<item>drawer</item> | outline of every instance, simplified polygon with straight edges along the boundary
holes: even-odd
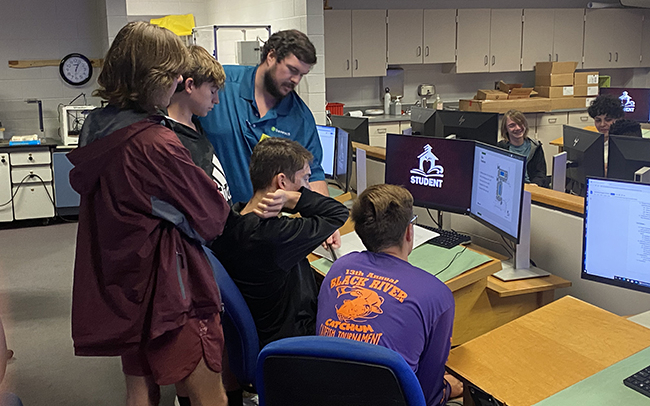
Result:
[[[29,151],[11,152],[9,153],[12,166],[27,165],[36,165],[51,164],[51,155],[49,150],[42,150],[40,151]]]
[[[20,183],[27,176],[32,175],[36,175],[40,177],[44,182],[52,182],[52,172],[50,166],[39,165],[41,166],[12,167],[11,172],[12,182],[14,185]],[[40,183],[39,179],[35,177],[29,177],[31,178],[25,179],[25,183]]]
[[[385,138],[386,133],[401,134],[400,127],[400,122],[389,122],[385,123],[381,123],[373,124],[369,125],[369,137],[378,136],[382,136]]]
[[[567,113],[550,113],[546,114],[538,114],[537,121],[537,127],[548,126],[561,125],[565,125],[568,121],[568,117]]]
[[[568,125],[580,128],[582,128],[586,126],[590,126],[594,124],[593,120],[586,111],[582,112],[568,112]]]
[[[384,134],[380,135],[370,135],[369,138],[369,145],[372,146],[381,147],[385,148],[386,146],[386,136],[387,135]]]
[[[35,184],[24,184],[18,189],[15,185],[13,188],[15,194],[14,201],[14,215],[16,220],[36,218],[55,217],[54,205],[50,199],[53,194],[52,185],[46,183],[45,187],[41,184]]]

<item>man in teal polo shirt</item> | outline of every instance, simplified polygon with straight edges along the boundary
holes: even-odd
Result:
[[[246,202],[252,197],[252,190],[248,169],[253,148],[264,136],[288,138],[298,142],[311,152],[314,157],[311,169],[311,189],[328,196],[327,186],[321,165],[322,149],[312,113],[294,90],[304,75],[308,73],[316,62],[316,50],[305,34],[296,30],[278,31],[271,36],[262,49],[262,62],[257,66],[224,66],[226,82],[220,94],[220,102],[207,117],[199,119],[206,133],[223,165],[230,188],[233,202]]]

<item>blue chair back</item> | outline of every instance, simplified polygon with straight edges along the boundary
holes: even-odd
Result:
[[[396,352],[384,347],[341,338],[316,336],[286,338],[273,342],[264,347],[259,355],[257,365],[257,389],[261,406],[324,406],[328,405],[347,406],[399,406],[426,406],[425,400],[419,381],[405,360]]]
[[[254,321],[249,309],[240,291],[223,266],[209,248],[203,247],[210,262],[221,293],[221,298],[224,305],[224,312],[222,318],[222,323],[230,370],[236,377],[240,385],[245,388],[250,386],[255,387],[255,372],[257,357],[259,353],[259,342]]]

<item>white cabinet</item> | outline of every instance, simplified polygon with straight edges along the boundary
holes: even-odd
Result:
[[[450,9],[430,10],[411,9],[407,10],[388,10],[388,64],[395,64],[450,63],[455,62],[456,37],[456,9]]]
[[[497,72],[520,71],[522,28],[522,9],[458,9],[457,36],[457,73],[482,72]]]
[[[650,67],[650,10],[645,10],[643,14],[642,43],[641,55],[642,57],[640,67]]]
[[[324,15],[325,45],[325,73],[328,78],[386,76],[386,10],[325,10]]]
[[[12,189],[14,196],[13,202],[14,220],[51,217],[55,215],[53,198],[51,160],[50,148],[21,148],[8,151],[10,165]]]
[[[373,123],[369,124],[369,140],[370,146],[386,147],[386,134],[390,133],[393,134],[401,134],[400,122],[384,122],[382,123]]]
[[[643,27],[643,13],[637,10],[619,9],[607,9],[603,10],[586,10],[583,69],[617,68],[640,67],[641,51],[641,34]]]
[[[555,147],[551,146],[550,142],[562,136],[563,132],[563,125],[567,124],[568,120],[568,114],[566,113],[552,113],[538,114],[537,119],[537,127],[536,129],[537,139],[542,142],[544,150],[547,169],[547,175],[550,175],[552,171],[552,158],[555,153]]]
[[[582,61],[584,9],[524,9],[523,35],[522,40],[522,71],[534,70],[535,62],[548,61]]]
[[[0,152],[0,222],[4,222],[13,221],[13,206],[11,200],[12,191],[11,182],[9,156],[8,152]]]

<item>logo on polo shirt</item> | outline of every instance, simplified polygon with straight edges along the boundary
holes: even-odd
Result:
[[[272,128],[271,126],[271,131],[285,136],[288,137],[291,135],[290,132],[281,130],[273,126]]]
[[[442,188],[444,173],[444,168],[440,165],[435,165],[438,158],[433,152],[431,146],[428,144],[424,146],[424,152],[418,155],[419,163],[419,167],[417,168],[411,169],[410,173],[413,175],[410,179],[411,184],[417,185],[421,185],[438,188]],[[428,162],[428,168],[426,168],[424,164]]]

